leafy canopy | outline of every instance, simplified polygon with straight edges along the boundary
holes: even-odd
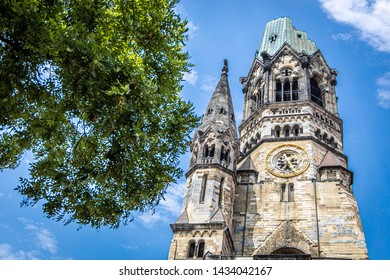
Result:
[[[186,40],[186,23],[173,11],[178,0],[29,0],[19,1],[3,0],[0,4],[0,170],[17,167],[23,154],[27,151],[33,152],[34,160],[30,166],[28,178],[22,178],[17,189],[24,196],[23,205],[34,205],[39,202],[47,216],[68,223],[72,221],[97,228],[104,226],[115,228],[132,220],[132,211],[152,211],[163,196],[168,185],[176,180],[183,172],[178,166],[178,157],[185,151],[190,132],[198,120],[190,103],[183,101],[179,95],[183,73],[190,71],[187,54],[183,50]]]

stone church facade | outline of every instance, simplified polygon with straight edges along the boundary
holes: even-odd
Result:
[[[177,259],[367,259],[368,255],[357,203],[352,190],[353,174],[348,168],[348,160],[343,151],[343,123],[338,113],[336,91],[337,70],[330,68],[315,43],[309,40],[305,32],[294,29],[290,18],[279,18],[267,24],[260,46],[247,76],[240,79],[244,98],[243,120],[237,130],[228,80],[228,64],[225,60],[221,76],[192,141],[190,165],[186,175],[186,185],[181,216],[171,225],[173,235],[168,258]]]

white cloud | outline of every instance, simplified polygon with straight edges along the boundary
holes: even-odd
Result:
[[[162,216],[156,211],[154,214],[150,213],[145,213],[139,216],[138,217],[138,218],[142,225],[146,227],[150,227],[154,226],[155,223],[160,222],[167,222],[167,217],[163,216]]]
[[[185,186],[185,182],[180,184],[176,184],[168,189],[166,194],[165,196],[165,200],[160,201],[160,205],[163,210],[163,211],[168,213],[172,216],[177,216],[180,214],[181,208],[181,202],[184,195]]]
[[[201,90],[207,93],[213,93],[216,87],[218,80],[216,77],[205,75],[202,80]]]
[[[181,17],[186,19],[187,20],[187,24],[186,26],[188,29],[188,33],[187,33],[190,39],[196,36],[199,29],[199,25],[197,25],[192,21],[188,19],[189,16],[186,10],[186,9],[182,3],[177,4],[174,9],[175,13],[179,14]]]
[[[390,1],[386,0],[374,0],[370,1],[362,0],[319,0],[323,8],[329,15],[329,16],[337,21],[350,25],[359,31],[361,39],[367,42],[377,50],[386,52],[390,52]]]
[[[33,224],[27,224],[25,228],[28,230],[30,230],[33,234],[35,238],[36,246],[41,249],[44,250],[48,251],[52,254],[56,253],[58,249],[57,244],[57,242],[55,238],[51,232],[45,228],[37,226]]]
[[[183,80],[187,82],[192,85],[195,85],[198,78],[198,72],[195,70],[193,70],[189,73],[184,73]]]
[[[30,232],[30,233],[33,237],[32,242],[35,247],[40,250],[48,251],[49,253],[54,254],[58,251],[57,241],[53,234],[47,229],[38,224],[37,224],[30,220],[22,217],[18,219],[25,224],[25,229]]]
[[[2,243],[1,245],[0,243],[0,260],[27,260],[38,259],[37,256],[37,252],[35,251],[30,251],[16,250],[12,248],[12,246],[6,243]]]
[[[378,79],[377,80],[377,87],[378,85],[377,94],[377,99],[380,106],[387,109],[390,109],[390,72],[388,72]]]
[[[337,33],[339,34],[334,34],[332,35],[332,39],[336,40],[337,42],[337,40],[348,41],[352,40],[353,38],[352,34],[348,33]]]
[[[180,184],[176,184],[168,188],[167,192],[164,196],[165,199],[160,201],[159,205],[156,209],[154,214],[149,213],[145,213],[139,216],[138,217],[139,221],[146,227],[152,227],[155,223],[160,222],[168,223],[173,219],[179,217],[181,210],[181,204],[184,194],[185,186],[185,182]]]

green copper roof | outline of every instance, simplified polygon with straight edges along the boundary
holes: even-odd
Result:
[[[259,57],[262,52],[266,52],[272,56],[281,48],[284,43],[287,43],[299,53],[303,51],[307,54],[312,55],[317,49],[316,44],[312,41],[307,38],[306,32],[300,31],[293,26],[290,18],[282,17],[271,21],[267,23],[265,30],[259,49]]]

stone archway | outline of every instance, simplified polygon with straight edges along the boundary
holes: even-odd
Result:
[[[304,252],[296,248],[290,247],[283,247],[278,249],[277,249],[272,252],[271,255],[301,255],[305,254]]]
[[[310,254],[306,254],[302,251],[296,248],[292,247],[281,247],[281,248],[274,250],[271,254],[259,255],[255,255],[253,256],[254,260],[309,260],[313,258]]]
[[[270,234],[266,240],[259,245],[253,255],[256,258],[263,256],[271,256],[284,255],[280,258],[285,258],[289,255],[297,255],[309,257],[318,257],[318,249],[317,244],[308,237],[304,232],[299,229],[298,225],[294,222],[288,221],[284,221]]]

